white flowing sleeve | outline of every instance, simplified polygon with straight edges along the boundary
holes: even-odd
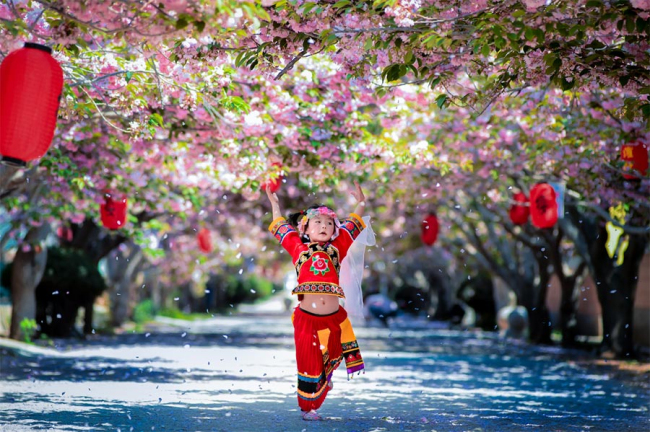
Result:
[[[375,234],[370,224],[370,216],[363,217],[366,228],[359,234],[350,247],[345,258],[342,262],[339,277],[339,281],[345,295],[345,308],[352,323],[360,323],[364,321],[363,304],[363,295],[361,286],[364,268],[364,255],[366,246],[374,246],[376,243],[375,238]]]

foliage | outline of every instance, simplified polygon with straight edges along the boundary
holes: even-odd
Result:
[[[252,275],[245,277],[241,277],[230,275],[226,277],[226,284],[225,288],[226,294],[226,302],[230,304],[238,304],[244,302],[251,302],[262,299],[268,298],[274,290],[273,284],[268,280],[256,275]]]
[[[36,332],[38,328],[37,322],[33,319],[24,318],[20,323],[20,331],[23,336],[25,342],[31,344],[32,342],[32,338]]]
[[[84,298],[95,298],[102,294],[106,289],[106,284],[97,267],[87,256],[83,251],[69,248],[61,248],[53,247],[48,250],[48,257],[45,271],[42,279],[37,289],[48,289],[52,291],[57,291],[62,295],[68,293],[72,296],[78,296]]]
[[[618,154],[621,142],[649,142],[648,126],[642,119],[648,104],[648,2],[631,1],[411,1],[307,2],[290,0],[255,2],[226,1],[90,2],[67,0],[58,2],[12,2],[0,5],[0,58],[27,40],[51,45],[66,74],[57,130],[51,150],[28,175],[29,185],[42,184],[39,194],[28,188],[16,189],[1,201],[18,235],[27,225],[43,219],[56,226],[68,221],[99,220],[98,209],[107,188],[128,194],[130,219],[122,233],[146,247],[149,263],[165,267],[162,283],[174,287],[217,266],[237,265],[249,275],[283,259],[264,227],[270,220],[258,185],[281,170],[286,180],[279,193],[286,209],[302,208],[314,201],[331,201],[344,215],[351,206],[348,196],[350,179],[361,179],[383,248],[377,258],[388,262],[417,246],[421,214],[437,210],[441,221],[440,245],[453,249],[456,235],[451,222],[460,217],[473,218],[467,198],[472,196],[503,218],[513,188],[526,189],[539,180],[562,181],[585,209],[596,214],[618,200],[635,209],[636,218],[625,221],[631,227],[646,227],[649,179],[625,183]],[[196,232],[205,225],[214,233],[215,253],[201,254],[196,245]],[[251,288],[241,281],[232,281],[231,297],[246,300]]]
[[[152,300],[147,299],[135,305],[133,312],[133,321],[137,324],[142,324],[152,320],[155,315],[155,313]]]
[[[76,249],[52,247],[48,249],[47,262],[43,277],[39,285],[40,289],[74,294],[84,298],[97,297],[103,293],[107,287],[105,281],[99,272],[96,265],[90,260],[84,252]],[[3,268],[0,276],[1,285],[11,287],[11,272],[14,264],[10,263]]]
[[[649,5],[643,1],[604,1],[598,0],[570,2],[529,0],[429,1],[416,0],[309,2],[289,1],[267,2],[271,20],[262,23],[262,35],[253,37],[262,42],[249,65],[268,63],[274,65],[315,53],[326,52],[352,76],[362,79],[378,76],[380,95],[393,86],[409,82],[428,86],[437,93],[436,101],[439,106],[454,103],[466,106],[486,105],[503,93],[516,93],[526,87],[552,85],[563,90],[579,89],[583,91],[615,87],[635,94],[626,100],[623,110],[628,117],[650,117],[650,104],[642,95],[650,92],[650,55],[647,50],[650,33]]]
[[[165,317],[177,319],[182,320],[191,321],[205,318],[207,314],[201,313],[185,313],[175,308],[165,308],[161,310],[156,314]]]

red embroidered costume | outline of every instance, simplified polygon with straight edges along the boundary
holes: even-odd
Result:
[[[296,355],[298,370],[298,402],[303,411],[316,410],[321,406],[329,389],[328,384],[334,371],[345,359],[348,375],[365,368],[353,330],[344,308],[340,306],[338,311],[328,315],[317,315],[306,311],[298,307],[292,316],[296,349]],[[297,273],[298,285],[292,290],[293,294],[303,295],[316,294],[333,295],[345,299],[344,291],[339,285],[339,276],[340,266],[354,240],[366,226],[357,214],[352,214],[346,219],[341,221],[339,235],[327,243],[303,243],[297,231],[282,217],[274,220],[269,227],[270,231],[291,256]]]

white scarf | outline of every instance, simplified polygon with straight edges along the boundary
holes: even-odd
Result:
[[[350,247],[341,265],[339,277],[339,283],[343,290],[345,295],[345,308],[351,321],[355,324],[364,322],[363,305],[363,295],[361,285],[364,269],[364,255],[366,246],[372,246],[376,245],[375,234],[370,224],[370,217],[367,216],[363,218],[366,228],[359,234]]]

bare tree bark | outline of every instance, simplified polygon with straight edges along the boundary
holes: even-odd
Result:
[[[487,269],[500,277],[512,290],[516,294],[518,304],[525,307],[528,313],[529,338],[531,342],[542,344],[551,344],[551,337],[550,314],[546,305],[546,298],[550,276],[549,268],[550,262],[547,256],[544,252],[546,245],[542,238],[538,236],[532,237],[523,233],[517,233],[506,224],[493,222],[494,214],[479,203],[475,204],[484,221],[490,242],[494,247],[489,249],[484,245],[484,241],[477,235],[477,227],[472,222],[468,222],[469,230],[458,226],[464,234],[477,250],[481,258],[479,260]],[[495,225],[503,226],[517,241],[509,241],[503,236],[499,236],[494,229]]]
[[[24,243],[31,245],[30,250],[26,252],[19,248],[14,259],[11,276],[12,310],[10,333],[10,338],[17,339],[23,339],[24,335],[20,327],[21,322],[25,319],[36,320],[36,302],[35,293],[36,287],[42,278],[47,259],[47,248],[33,247],[48,236],[50,228],[47,223],[40,226],[31,228],[25,238]]]
[[[4,196],[7,191],[11,189],[11,185],[15,176],[17,175],[20,168],[14,165],[8,165],[0,162],[0,196]]]
[[[602,343],[601,350],[611,350],[617,358],[629,358],[635,355],[633,336],[633,324],[634,302],[638,280],[639,266],[648,245],[648,235],[629,234],[629,245],[625,253],[623,265],[617,266],[617,256],[610,258],[606,251],[607,233],[604,222],[595,217],[582,213],[575,205],[571,204],[567,206],[569,221],[572,225],[567,228],[567,233],[573,238],[577,250],[585,261],[596,284],[598,296],[602,311],[604,337]],[[647,221],[640,221],[639,225],[647,224]]]
[[[565,235],[565,228],[569,223],[562,218],[558,223],[558,227],[551,230],[542,230],[542,233],[548,246],[545,251],[550,258],[552,263],[554,272],[557,276],[560,283],[561,292],[560,319],[560,328],[562,336],[562,346],[569,347],[576,345],[577,327],[578,329],[577,313],[580,292],[577,288],[583,278],[586,265],[583,259],[579,258],[577,266],[573,272],[569,264],[569,258],[561,249],[561,243]]]
[[[131,314],[134,299],[133,280],[138,268],[141,263],[144,256],[141,248],[132,243],[125,243],[122,248],[114,249],[107,257],[107,264],[111,318],[111,325],[118,327],[124,324]]]

